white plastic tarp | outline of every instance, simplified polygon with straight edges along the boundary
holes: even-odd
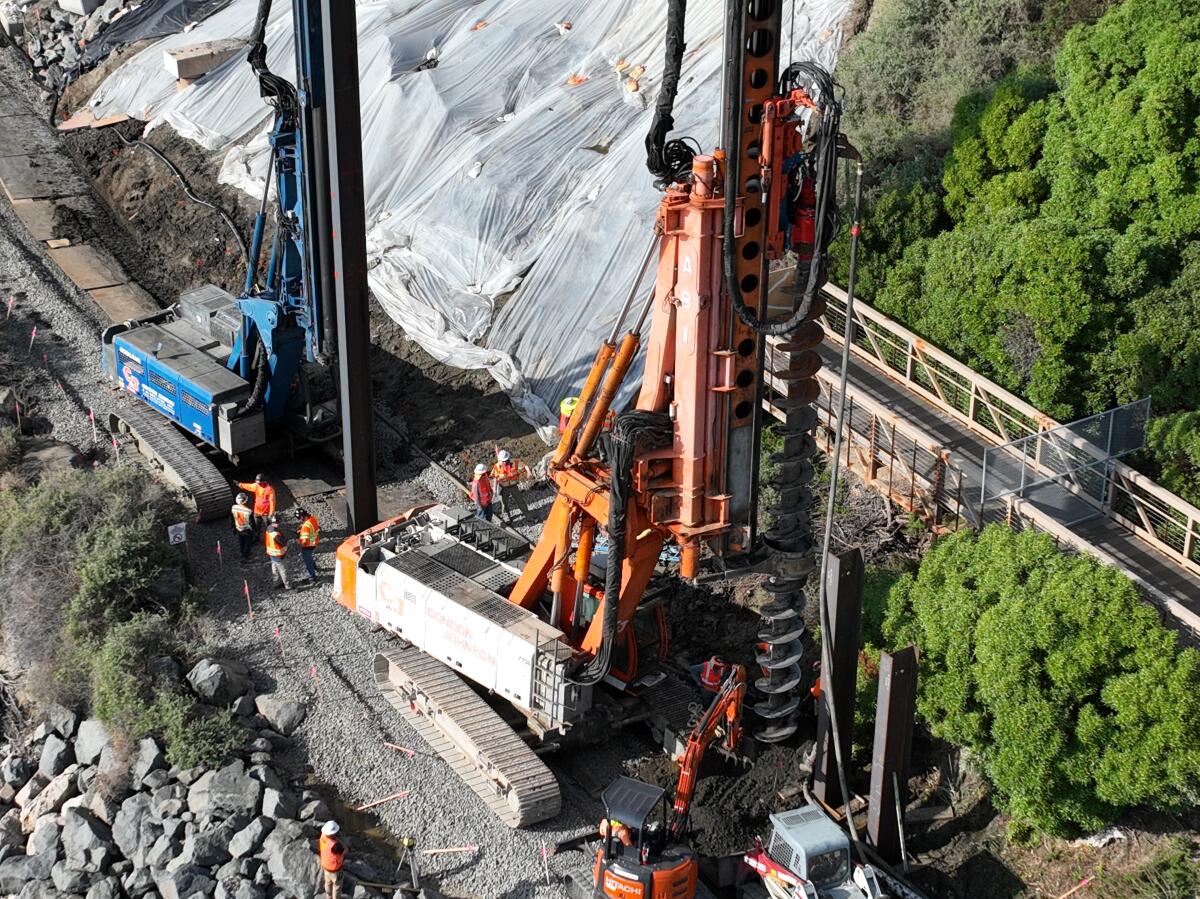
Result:
[[[607,336],[649,244],[659,196],[645,167],[644,141],[663,66],[666,0],[392,0],[358,3],[364,160],[371,290],[386,311],[436,359],[457,367],[488,369],[529,422],[548,427],[560,397],[576,393],[600,340]],[[238,0],[187,34],[172,36],[134,57],[104,82],[91,101],[97,115],[123,113],[147,120],[149,129],[165,122],[208,148],[227,150],[221,178],[258,197],[265,172],[267,114],[252,73],[239,55],[180,93],[161,66],[163,48],[249,33],[257,0]],[[676,135],[691,135],[708,149],[718,135],[725,0],[694,0],[689,4],[683,72],[675,107]],[[850,0],[797,1],[784,3],[785,21],[795,23],[794,36],[785,31],[784,58],[811,59],[833,66]],[[293,78],[290,4],[277,0],[267,36],[271,68]],[[635,90],[630,90],[629,73],[644,65]],[[431,57],[438,65],[414,70]],[[633,371],[624,399],[638,379]]]

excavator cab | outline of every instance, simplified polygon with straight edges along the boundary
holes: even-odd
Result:
[[[698,856],[690,847],[670,842],[668,824],[670,812],[665,790],[628,777],[618,777],[602,794],[606,817],[601,829],[603,839],[597,852],[593,873],[593,899],[693,899],[697,894]]]

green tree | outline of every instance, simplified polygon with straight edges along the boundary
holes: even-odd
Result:
[[[1165,487],[1192,503],[1200,505],[1200,412],[1179,412],[1152,420],[1147,427],[1147,450],[1150,456],[1159,467],[1158,478]]]
[[[997,792],[998,801],[1017,822],[1057,834],[1099,828],[1133,805],[1178,809],[1200,798],[1200,652],[1181,648],[1124,575],[1083,556],[1063,556],[1047,537],[992,526],[977,536],[963,531],[934,545],[915,576],[904,576],[891,590],[885,631],[894,646],[914,641],[922,651],[918,709],[935,734],[977,752]]]

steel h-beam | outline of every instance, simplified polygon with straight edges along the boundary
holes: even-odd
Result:
[[[346,490],[348,529],[357,532],[378,522],[370,354],[370,343],[358,55],[355,3],[342,0],[320,0],[323,29],[323,51],[328,109],[329,190],[333,233],[333,271],[337,309],[338,369]]]
[[[830,807],[839,807],[844,803],[839,781],[827,695],[832,694],[837,715],[842,759],[848,767],[851,759],[864,576],[864,565],[861,551],[856,548],[840,554],[830,554],[826,574],[826,593],[829,604],[828,619],[832,633],[821,637],[829,641],[829,655],[832,671],[821,670],[822,699],[820,703],[813,780],[814,794]]]
[[[893,653],[881,653],[871,784],[869,796],[868,840],[888,863],[902,863],[902,844],[901,824],[906,793],[913,733],[917,682],[918,656],[914,645]]]

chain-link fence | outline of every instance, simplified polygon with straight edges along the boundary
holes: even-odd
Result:
[[[1150,411],[1150,399],[1145,398],[1090,417],[1042,431],[984,451],[981,504],[1013,495],[1025,497],[1039,485],[1056,482],[1102,506],[1108,503],[1108,469],[1111,461],[1139,449],[1144,445],[1146,424]]]

